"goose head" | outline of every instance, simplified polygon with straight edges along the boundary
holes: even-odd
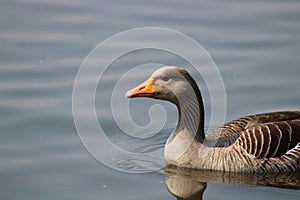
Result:
[[[204,138],[203,130],[204,128],[204,113],[203,104],[200,91],[195,81],[185,69],[179,67],[173,66],[167,66],[159,69],[154,72],[150,77],[150,78],[133,89],[128,91],[124,97],[133,98],[144,97],[157,99],[169,101],[177,106],[179,113],[177,128],[176,130],[185,129],[189,129],[190,133],[202,136],[198,138]]]
[[[199,93],[198,87],[197,87],[195,82],[192,78],[187,71],[182,68],[173,66],[167,66],[159,69],[154,72],[150,77],[150,78],[133,89],[128,91],[124,97],[130,98],[145,97],[163,100],[165,100],[175,104],[175,105],[180,106],[179,98],[185,95],[187,95],[193,91]],[[193,85],[194,87],[195,85],[198,91],[194,91]]]

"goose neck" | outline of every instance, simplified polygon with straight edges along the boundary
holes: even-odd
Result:
[[[181,98],[181,102],[177,105],[178,111],[178,122],[177,126],[175,130],[175,134],[180,132],[183,130],[185,130],[199,142],[203,142],[205,137],[204,134],[204,111],[203,106],[202,99],[199,100],[197,97],[193,98],[191,97],[193,96],[185,96],[185,98]]]

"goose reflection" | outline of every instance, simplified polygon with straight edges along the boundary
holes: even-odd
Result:
[[[198,200],[202,199],[203,194],[207,186],[207,182],[220,183],[225,183],[241,185],[248,186],[266,186],[282,188],[300,190],[300,173],[288,173],[266,174],[237,173],[230,172],[199,170],[187,169],[179,168],[172,166],[167,166],[164,171],[166,178],[166,182],[167,188],[172,195],[179,199]]]

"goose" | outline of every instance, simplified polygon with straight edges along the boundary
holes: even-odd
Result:
[[[168,101],[176,105],[178,112],[178,120],[177,125],[169,137],[165,145],[164,152],[165,160],[167,164],[176,166],[180,168],[188,168],[225,171],[242,172],[272,173],[298,171],[300,168],[300,111],[287,111],[259,114],[243,117],[229,122],[205,135],[204,130],[204,107],[200,91],[195,81],[185,69],[175,66],[167,66],[157,69],[150,77],[150,78],[125,94],[126,98],[134,98],[145,97]]]

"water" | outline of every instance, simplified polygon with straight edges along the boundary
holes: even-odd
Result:
[[[0,193],[1,199],[171,199],[175,199],[167,189],[169,176],[162,171],[143,174],[130,174],[112,170],[93,158],[86,150],[79,138],[74,124],[72,112],[72,91],[76,74],[83,60],[96,45],[112,35],[132,28],[153,26],[173,29],[188,35],[204,46],[218,66],[225,85],[227,104],[226,121],[250,114],[282,110],[299,110],[300,38],[300,4],[296,1],[199,1],[148,1],[89,1],[3,0],[0,4],[0,45],[0,125],[1,129],[0,152]],[[191,68],[187,62],[169,53],[149,50],[143,50],[125,55],[113,63],[102,85],[97,86],[96,105],[99,122],[109,134],[109,138],[127,150],[146,151],[136,147],[137,141],[123,134],[112,119],[108,102],[113,86],[122,73],[132,66],[151,62],[180,65]],[[203,199],[254,199],[297,199],[300,195],[299,190],[281,189],[276,187],[258,186],[246,187],[235,182],[224,183],[212,180],[204,180],[197,186],[206,188],[203,195]],[[147,113],[152,100],[130,102],[131,113],[137,124],[144,125],[150,122]],[[155,68],[133,73],[132,78],[122,86],[128,89],[148,77]],[[165,103],[169,117],[164,128],[168,130],[176,125],[176,109]],[[202,86],[204,99],[209,119],[211,105],[206,87]],[[163,134],[153,140],[160,147],[166,138]],[[199,84],[203,82],[200,75],[192,71]],[[103,67],[99,61],[99,68]]]

